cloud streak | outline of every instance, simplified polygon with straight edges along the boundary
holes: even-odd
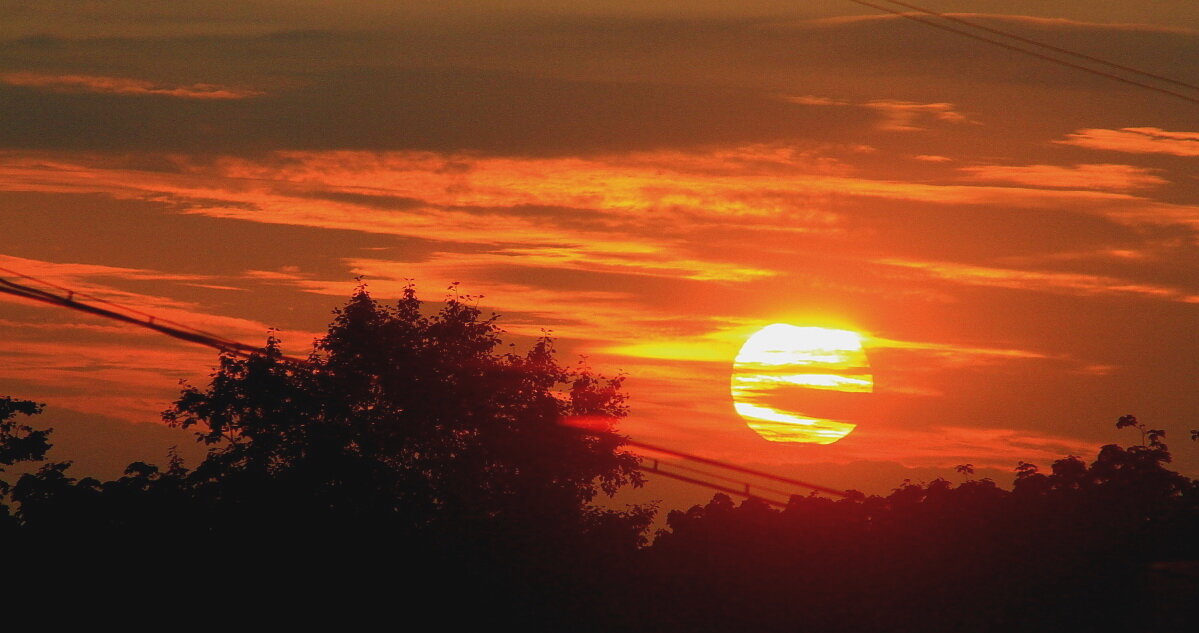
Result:
[[[939,12],[943,15],[966,20],[1008,23],[1042,28],[1048,30],[1080,30],[1121,31],[1155,33],[1166,33],[1182,35],[1199,35],[1199,30],[1171,25],[1128,22],[1098,22],[1072,19],[1060,17],[1049,17],[1029,15],[964,12]],[[861,23],[881,22],[905,19],[903,16],[891,14],[869,14],[809,19],[797,24],[817,27],[836,27]],[[927,19],[927,14],[916,12],[905,12],[906,15]]]
[[[1163,154],[1186,157],[1199,156],[1199,132],[1175,132],[1152,127],[1129,127],[1117,129],[1087,128],[1068,134],[1065,139],[1053,141],[1060,144],[1077,146],[1091,149],[1138,154]]]
[[[1124,279],[1099,275],[1050,271],[1037,271],[997,268],[944,262],[932,262],[895,259],[880,259],[878,263],[920,273],[928,277],[965,285],[1003,288],[1039,292],[1053,292],[1089,296],[1109,295],[1134,297],[1189,304],[1199,303],[1199,295],[1180,288],[1142,283]]]
[[[160,84],[145,80],[121,77],[74,74],[48,74],[32,72],[0,72],[0,82],[8,85],[64,93],[92,93],[142,97],[151,96],[201,100],[234,100],[263,96],[265,92],[206,83],[197,83],[182,85]]]
[[[901,100],[881,99],[858,102],[815,96],[795,96],[785,98],[788,102],[812,106],[832,106],[865,108],[879,113],[883,119],[875,125],[879,130],[907,132],[912,131],[920,131],[928,129],[931,122],[954,123],[969,122],[968,118],[956,110],[955,105],[951,103],[923,103]]]
[[[959,170],[980,181],[998,182],[1040,187],[1071,189],[1090,189],[1124,191],[1149,188],[1168,182],[1156,174],[1154,170],[1127,165],[1113,164],[1082,164],[1069,166],[1038,164],[1034,165],[992,165],[963,167]]]

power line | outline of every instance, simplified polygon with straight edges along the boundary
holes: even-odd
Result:
[[[778,482],[809,489],[815,491],[842,497],[850,496],[848,492],[824,486],[763,471],[724,462],[664,447],[626,439],[623,442],[628,445],[669,455],[687,460],[744,474],[751,475]],[[586,431],[593,434],[599,433],[595,431]]]
[[[0,292],[141,327],[178,339],[210,347],[224,353],[245,358],[262,353],[261,349],[183,324],[43,280],[6,268],[0,268],[0,273],[17,277],[42,287],[0,277]],[[311,365],[307,360],[280,354],[279,360],[296,365]],[[60,295],[46,288],[59,291]]]
[[[942,30],[987,43],[1063,66],[1100,76],[1129,85],[1157,92],[1193,103],[1199,104],[1199,98],[1186,95],[1175,91],[1134,80],[1112,73],[1075,63],[1014,45],[944,24],[924,19],[918,16],[863,0],[850,0],[848,1]]]
[[[752,494],[747,488],[743,490],[667,471],[661,470],[658,461],[654,459],[651,467],[639,466],[641,470],[707,488],[752,499],[775,507],[786,508],[788,504],[777,500]]]
[[[1193,90],[1199,91],[1199,85],[1189,83],[1110,61],[1029,38],[961,18],[897,0],[884,0],[890,3],[901,6],[949,21],[954,22],[1011,39],[1063,54],[1101,64],[1121,70]]]
[[[677,462],[670,462],[669,466],[673,469],[694,473],[709,478],[742,485],[743,494],[748,494],[751,489],[756,492],[764,492],[783,496],[784,498],[792,496],[795,492],[758,484],[752,484],[736,477],[727,476],[718,474]]]

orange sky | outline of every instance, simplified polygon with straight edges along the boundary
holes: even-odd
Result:
[[[1115,432],[1114,419],[1129,412],[1166,434],[1182,471],[1199,473],[1199,448],[1187,439],[1199,401],[1199,276],[1199,106],[965,40],[840,0],[729,3],[605,2],[471,2],[341,3],[332,10],[315,1],[197,2],[1,2],[0,22],[0,264],[239,340],[258,343],[275,326],[290,350],[302,352],[363,274],[378,297],[396,296],[408,277],[432,301],[454,280],[496,312],[517,341],[551,328],[566,362],[583,353],[600,372],[627,372],[632,411],[624,429],[637,439],[836,486],[884,491],[907,477],[927,480],[966,462],[1006,484],[1017,460],[1042,463],[1136,437]],[[0,296],[0,394],[44,400],[62,458],[109,476],[133,459],[161,460],[173,442],[192,448],[190,436],[152,424],[186,379],[201,382],[216,359],[210,351],[121,326]],[[738,419],[729,395],[729,369],[747,335],[772,322],[861,332],[875,392],[852,406],[854,433],[833,445],[769,444]],[[928,0],[927,7],[1192,83],[1199,83],[1199,10],[1163,0],[1109,8],[1068,0]],[[645,495],[675,506],[709,496],[658,484]]]

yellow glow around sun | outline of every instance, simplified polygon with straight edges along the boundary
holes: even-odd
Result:
[[[794,409],[803,403],[793,403],[797,396],[801,399],[806,389],[828,392],[868,393],[873,391],[873,381],[860,335],[852,331],[815,327],[800,327],[784,324],[773,324],[761,329],[747,339],[735,359],[731,390],[735,410],[755,432],[770,441],[830,444],[849,434],[856,426],[845,421],[805,415]],[[786,406],[779,405],[781,400],[786,401]]]

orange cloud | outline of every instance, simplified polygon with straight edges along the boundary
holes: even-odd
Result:
[[[1034,165],[989,165],[958,168],[978,180],[1010,183],[1029,186],[1074,189],[1095,189],[1121,191],[1150,187],[1166,183],[1165,179],[1155,175],[1154,170],[1119,164],[1084,164],[1068,166],[1038,164]]]
[[[884,115],[884,121],[880,124],[879,129],[895,131],[913,131],[927,129],[915,124],[919,118],[928,118],[944,122],[959,123],[967,121],[966,117],[954,110],[954,105],[949,103],[922,103],[894,100],[875,100],[864,103],[866,107],[876,110]]]
[[[1174,132],[1152,127],[1130,127],[1117,130],[1094,128],[1082,129],[1067,135],[1066,139],[1053,141],[1057,143],[1094,149],[1132,153],[1157,153],[1188,157],[1199,156],[1199,132]]]
[[[868,341],[868,349],[883,349],[907,351],[930,352],[948,360],[949,365],[957,366],[976,363],[980,359],[1048,359],[1047,355],[1035,351],[1007,348],[993,348],[922,341],[902,341],[872,336]]]
[[[418,279],[422,288],[446,287],[452,282],[465,280],[463,291],[475,296],[482,295],[481,304],[502,315],[504,329],[518,335],[538,336],[547,328],[553,331],[555,337],[587,342],[592,346],[609,342],[629,343],[658,335],[663,331],[678,325],[679,317],[673,312],[642,305],[631,293],[612,290],[551,289],[532,284],[491,278],[498,267],[492,256],[484,255],[477,259],[468,254],[440,253],[422,262],[400,262],[370,259],[352,259],[345,261],[353,273],[366,277],[371,291],[383,296],[399,296],[408,279]],[[266,274],[306,291],[340,298],[345,296],[349,288],[344,280],[315,280],[299,274],[287,281],[285,273],[274,272]],[[696,317],[694,327],[700,327],[707,317]]]
[[[844,174],[844,167],[811,157],[758,149],[714,153],[650,152],[581,158],[510,158],[412,152],[280,152],[261,159],[226,158],[200,164],[174,156],[178,171],[143,171],[93,164],[98,159],[74,155],[0,155],[0,190],[69,193],[106,193],[117,198],[163,200],[180,204],[190,213],[256,222],[342,229],[464,243],[516,243],[547,246],[587,244],[619,234],[652,250],[666,248],[657,235],[732,222],[741,230],[833,235],[843,230],[837,199],[852,197],[959,204],[1006,204],[1058,210],[1066,201],[1099,203],[1138,200],[1120,192],[1015,187],[946,185],[857,178]]]
[[[28,72],[0,73],[0,83],[16,86],[36,88],[54,92],[72,93],[77,92],[141,96],[161,96],[186,99],[221,100],[232,100],[261,96],[264,92],[205,83],[196,83],[188,85],[162,85],[150,81],[128,78],[90,75],[68,74],[59,75]]]
[[[889,420],[868,420],[858,425],[854,432],[837,443],[802,452],[793,446],[763,441],[729,413],[698,411],[685,421],[672,425],[654,421],[654,411],[640,412],[622,423],[623,430],[648,443],[664,445],[710,458],[744,464],[757,463],[775,470],[794,465],[820,463],[847,464],[858,462],[896,462],[908,467],[948,468],[968,461],[980,467],[1010,470],[1019,460],[1047,465],[1068,455],[1093,455],[1100,444],[1049,432],[1001,427],[983,428],[952,424],[904,428]],[[696,392],[695,401],[712,401],[711,395]]]
[[[955,110],[954,103],[922,103],[909,101],[880,99],[857,103],[843,100],[809,95],[786,97],[787,101],[804,105],[827,106],[851,106],[867,108],[879,112],[883,118],[877,127],[881,130],[894,131],[917,131],[927,129],[924,125],[917,124],[926,120],[956,123],[969,121],[966,117]]]
[[[20,386],[20,392],[25,397],[52,402],[56,406],[138,422],[157,421],[159,415],[178,394],[178,380],[201,381],[209,367],[217,363],[213,351],[148,335],[139,335],[130,327],[104,333],[101,339],[65,338],[52,332],[37,332],[36,337],[28,336],[13,338],[26,325],[21,325],[6,336],[5,344],[8,362],[0,364],[0,381]]]
[[[1177,225],[1199,230],[1199,206],[1158,202],[1147,202],[1142,204],[1124,205],[1104,211],[1103,214],[1115,221],[1130,225],[1156,225],[1160,226]]]
[[[1019,460],[1047,464],[1068,455],[1092,455],[1098,447],[1096,443],[1081,441],[1077,439],[1029,430],[954,426],[943,426],[924,429],[906,429],[884,428],[873,430],[863,424],[855,434],[856,444],[853,451],[841,459],[848,460],[855,458],[883,461],[900,461],[908,466],[949,467],[974,459],[977,466],[1004,469],[1011,469]]]
[[[776,271],[721,262],[687,259],[661,246],[624,242],[598,242],[569,248],[547,247],[502,249],[487,259],[494,263],[512,266],[558,268],[607,273],[618,273],[666,277],[678,277],[699,281],[746,281],[779,275]],[[482,263],[477,256],[470,259],[475,266]]]
[[[1199,303],[1199,296],[1180,289],[1097,275],[1043,271],[1034,271],[994,268],[943,262],[927,262],[897,259],[879,259],[876,263],[918,271],[927,276],[967,285],[995,287],[1035,291],[1045,291],[1081,295],[1128,295],[1184,303]]]
[[[969,21],[992,21],[1016,23],[1049,28],[1072,29],[1087,29],[1180,34],[1185,35],[1199,34],[1195,29],[1170,25],[1123,22],[1112,22],[1106,23],[1085,21],[1066,18],[1008,14],[975,13],[967,12],[939,12],[943,15]],[[823,27],[835,27],[849,24],[906,19],[902,16],[891,14],[867,14],[818,18],[800,21],[795,23],[802,26]],[[928,19],[927,14],[916,12],[903,12],[907,15]]]

